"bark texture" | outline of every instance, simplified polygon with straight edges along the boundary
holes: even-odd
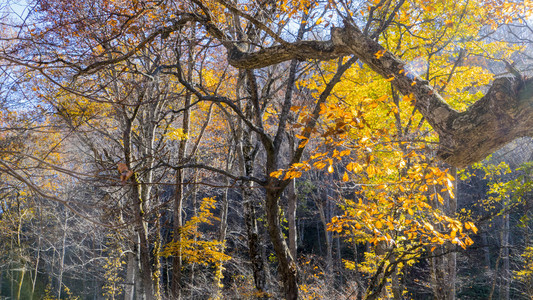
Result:
[[[442,161],[457,167],[463,167],[479,161],[509,142],[520,137],[533,135],[533,78],[502,77],[495,80],[486,95],[463,112],[459,112],[450,107],[434,88],[428,82],[409,74],[405,63],[368,36],[363,34],[355,25],[345,24],[344,28],[332,28],[330,41],[303,41],[275,46],[250,53],[241,51],[237,46],[227,47],[229,63],[235,67],[249,69],[260,68],[294,59],[312,59],[327,60],[348,55],[354,55],[360,60],[386,79],[391,79],[394,86],[404,95],[414,95],[415,106],[439,135],[440,139],[437,155]]]

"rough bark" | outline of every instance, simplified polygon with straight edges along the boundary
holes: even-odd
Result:
[[[248,250],[250,261],[252,265],[252,270],[255,287],[259,294],[263,295],[267,293],[267,280],[265,270],[265,264],[261,252],[261,245],[257,223],[257,219],[254,205],[253,204],[253,197],[251,187],[245,187],[242,192],[244,213],[244,218],[248,241]]]
[[[327,230],[329,218],[328,219],[329,215],[327,216],[323,205],[328,206],[328,202],[329,202],[327,193],[324,191],[320,198],[314,203],[318,208],[319,214],[323,228],[326,245],[326,277],[328,283],[332,283],[333,273],[333,269],[332,238],[332,233]]]
[[[173,242],[177,242],[181,243],[182,237],[180,230],[183,225],[183,218],[182,214],[183,206],[183,181],[182,176],[183,170],[179,169],[180,170],[176,170],[175,181],[176,185],[176,189],[174,197],[173,214],[173,227],[174,237]],[[181,295],[181,276],[182,260],[181,247],[178,247],[177,253],[173,254],[172,268],[171,295],[176,299],[180,299]]]
[[[245,181],[241,191],[243,206],[243,212],[245,225],[247,236],[248,251],[249,257],[252,267],[252,271],[255,287],[258,293],[263,298],[267,298],[269,294],[267,283],[267,278],[265,258],[262,251],[262,244],[260,240],[260,235],[257,220],[256,208],[254,202],[254,196],[253,192],[254,186],[254,182],[250,181]],[[237,127],[236,136],[236,140],[239,141],[238,153],[239,157],[239,166],[242,176],[251,178],[254,175],[255,157],[257,153],[254,146],[256,142],[254,138],[254,133],[250,130],[246,130],[243,122],[239,122]],[[249,119],[253,119],[253,108],[251,103],[245,104],[244,112]],[[237,93],[240,96],[241,84],[238,84]],[[239,81],[244,80],[244,73],[240,74]]]
[[[135,255],[132,251],[127,254],[127,258],[126,277],[124,291],[124,300],[133,300],[134,298],[135,277],[135,273],[136,263]]]
[[[173,215],[174,221],[173,225],[174,237],[174,242],[181,242],[182,238],[181,229],[183,225],[183,218],[182,214],[184,197],[183,192],[184,185],[183,170],[178,168],[176,171],[175,180],[176,188],[174,202]],[[182,260],[181,245],[174,256],[172,264],[172,272],[171,295],[176,299],[181,299],[181,278]],[[184,107],[187,108],[183,111],[182,126],[182,130],[185,135],[189,135],[190,119],[190,108],[192,97],[191,93],[187,92],[185,96]],[[188,81],[191,83],[194,64],[194,46],[189,44],[188,54],[187,77]],[[184,162],[186,156],[189,139],[181,139],[179,144],[177,161],[180,163]],[[194,29],[192,34],[194,34]]]
[[[506,300],[510,300],[510,285],[512,277],[511,276],[510,266],[509,247],[510,247],[509,240],[509,214],[507,209],[502,217],[503,221],[502,228],[501,240],[502,254],[502,265],[503,263],[502,270],[502,285],[500,299]]]
[[[148,233],[144,219],[143,199],[141,197],[140,184],[136,178],[133,188],[133,195],[135,219],[135,230],[139,240],[140,266],[141,264],[140,273],[145,299],[150,300],[155,299],[152,284],[152,276],[150,259],[151,255],[148,243],[148,239],[147,237]],[[134,177],[138,177],[135,174]]]
[[[297,257],[297,230],[296,221],[297,201],[297,197],[295,185],[295,180],[292,180],[287,189],[288,206],[287,208],[288,232],[289,248],[292,256],[296,259]]]
[[[293,59],[311,59],[328,60],[347,55],[354,55],[376,72],[387,79],[392,79],[393,86],[404,95],[413,95],[416,101],[414,105],[439,135],[440,139],[437,155],[443,161],[454,166],[463,167],[481,160],[507,143],[519,137],[533,136],[533,79],[510,77],[496,78],[486,95],[462,113],[451,108],[439,94],[428,82],[409,74],[405,63],[368,36],[363,34],[358,28],[350,24],[345,24],[344,28],[333,28],[331,32],[331,40],[322,42],[314,41],[302,41],[275,46],[250,53],[241,51],[237,46],[228,47],[228,62],[235,67],[248,69],[264,67]],[[377,52],[384,53],[378,59]]]
[[[143,291],[142,293],[146,300],[152,300],[154,297],[152,282],[152,276],[150,259],[151,255],[148,244],[148,235],[146,223],[144,220],[145,210],[145,205],[144,200],[142,197],[142,187],[138,176],[135,172],[130,179],[131,185],[131,195],[133,204],[134,220],[134,229],[138,239],[137,246],[140,262],[140,279],[142,283],[141,286]],[[124,122],[125,128],[123,133],[124,155],[126,164],[129,170],[132,170],[132,145],[131,141],[132,133],[132,124],[139,110],[139,106],[137,106],[132,117],[128,117],[124,111]]]
[[[273,188],[267,188],[266,193],[266,213],[268,228],[268,232],[274,248],[278,262],[278,270],[283,284],[285,300],[294,300],[298,299],[297,268],[296,264],[290,252],[287,244],[283,236],[281,229],[279,214],[279,206],[280,190],[282,190],[271,181]]]

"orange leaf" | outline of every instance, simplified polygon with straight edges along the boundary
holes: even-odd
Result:
[[[347,173],[345,172],[344,171],[343,180],[345,182],[349,181],[349,177]]]

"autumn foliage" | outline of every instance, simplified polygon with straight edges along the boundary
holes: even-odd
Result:
[[[460,0],[268,1],[34,0],[22,5],[9,2],[0,7],[0,96],[0,253],[0,297],[62,299],[66,298],[227,299],[393,299],[418,298],[453,299],[457,297],[505,298],[533,291],[533,246],[527,237],[514,240],[520,250],[511,267],[509,245],[513,222],[527,229],[531,224],[529,209],[531,167],[523,157],[512,168],[505,161],[513,158],[513,150],[496,163],[487,156],[516,139],[533,136],[531,57],[531,1]],[[470,260],[478,244],[485,248],[486,272],[459,264]],[[475,274],[460,273],[466,269],[492,276],[488,285],[466,292],[476,281]],[[498,259],[493,262],[488,242],[498,244]],[[489,240],[490,226],[501,228],[501,235]]]

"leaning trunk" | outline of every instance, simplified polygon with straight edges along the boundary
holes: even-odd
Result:
[[[277,187],[266,189],[266,213],[269,235],[273,245],[278,261],[278,269],[283,285],[285,299],[290,300],[294,300],[298,299],[297,267],[287,245],[280,228],[279,203],[280,192],[281,188]]]

